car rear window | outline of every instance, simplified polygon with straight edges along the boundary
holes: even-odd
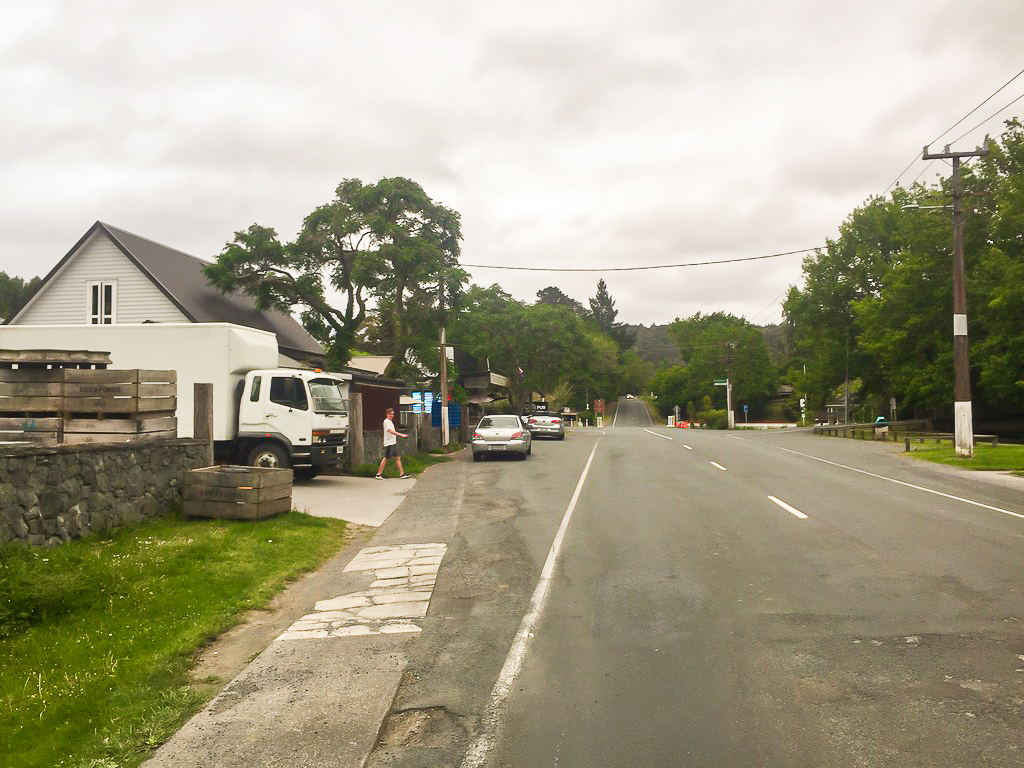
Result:
[[[496,416],[494,417],[486,417],[482,419],[479,425],[482,428],[517,427],[521,425],[517,417],[511,416]]]

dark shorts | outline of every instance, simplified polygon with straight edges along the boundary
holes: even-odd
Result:
[[[390,445],[384,446],[384,457],[388,459],[395,458],[399,456],[397,444],[392,444]]]

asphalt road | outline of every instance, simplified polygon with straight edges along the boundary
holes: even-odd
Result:
[[[798,430],[720,432],[670,429],[651,424],[640,402],[621,400],[611,428],[571,431],[564,443],[537,441],[530,461],[463,462],[449,469],[454,505],[453,533],[422,634],[409,653],[409,666],[370,766],[681,766],[822,766],[1020,766],[1024,760],[1024,501],[1019,480],[989,481],[907,460],[893,446],[819,437]]]

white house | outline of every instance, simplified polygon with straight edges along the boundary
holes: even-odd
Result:
[[[321,363],[324,349],[295,319],[281,312],[257,309],[252,299],[240,293],[224,294],[209,284],[202,270],[209,262],[97,221],[47,275],[29,301],[8,323],[14,325],[47,325],[167,323],[230,323],[272,332],[277,336],[281,365],[287,367]]]

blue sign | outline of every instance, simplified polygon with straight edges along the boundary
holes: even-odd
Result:
[[[448,410],[448,417],[449,427],[458,427],[461,423],[461,408],[456,404],[451,404]],[[432,427],[441,427],[441,405],[440,398],[436,398],[433,402],[431,409],[431,423]]]

